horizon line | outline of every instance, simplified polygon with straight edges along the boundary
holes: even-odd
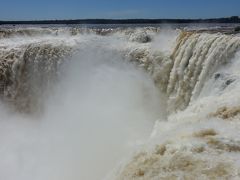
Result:
[[[31,19],[19,20],[2,20],[0,19],[1,22],[11,22],[22,21],[20,22],[29,21],[69,21],[86,20],[121,20],[119,21],[124,20],[203,20],[220,19],[227,19],[236,18],[240,19],[240,16],[236,15],[232,15],[234,16],[217,17],[201,18],[83,18],[65,19],[35,19],[29,20]]]

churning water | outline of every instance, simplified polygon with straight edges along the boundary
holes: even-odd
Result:
[[[222,33],[184,31],[154,27],[136,28],[121,28],[107,29],[51,27],[46,28],[34,27],[11,28],[5,27],[0,30],[0,92],[1,96],[0,107],[0,179],[9,180],[57,180],[134,179],[197,179],[238,179],[240,171],[240,138],[239,134],[240,102],[240,53],[240,38],[238,34],[227,35]]]

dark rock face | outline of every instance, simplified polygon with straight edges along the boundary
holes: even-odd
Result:
[[[238,26],[233,30],[236,32],[240,32],[240,26]]]
[[[223,76],[221,73],[216,73],[214,76],[215,81],[216,80]]]

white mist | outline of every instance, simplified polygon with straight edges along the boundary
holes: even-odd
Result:
[[[23,117],[23,115],[13,114],[5,109],[1,108],[2,117],[0,123],[1,128],[0,135],[0,142],[2,145],[0,148],[0,179],[9,180],[89,180],[103,179],[131,150],[137,141],[141,141],[148,137],[150,133],[155,120],[161,116],[164,106],[161,105],[161,97],[152,80],[141,70],[124,60],[116,53],[94,47],[88,47],[88,50],[82,51],[76,56],[63,68],[62,77],[50,94],[45,102],[44,111],[39,117]]]

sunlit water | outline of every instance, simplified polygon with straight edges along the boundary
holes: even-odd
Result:
[[[240,39],[238,35],[232,35],[180,32],[169,27],[104,29],[87,29],[55,27],[54,28],[24,27],[5,29],[0,35],[1,83],[0,88],[2,96],[0,111],[1,115],[0,120],[0,179],[9,180],[74,180],[85,179],[89,180],[102,179],[156,179],[176,177],[190,178],[198,176],[204,179],[222,176],[228,178],[237,177],[239,165],[239,154],[240,149],[238,132],[239,126],[238,120],[239,94],[239,57]],[[222,107],[237,108],[230,121],[226,121],[217,110]],[[134,159],[131,154],[139,154]],[[208,138],[201,134],[202,130]],[[157,153],[152,149],[158,149]],[[191,169],[187,164],[191,164]]]

